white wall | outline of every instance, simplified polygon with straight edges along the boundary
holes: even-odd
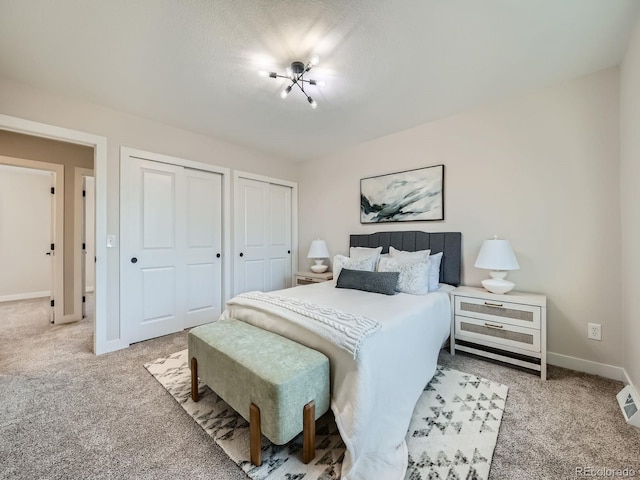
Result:
[[[43,171],[25,168],[0,165],[0,301],[5,301],[48,296],[51,288],[51,257],[45,255],[51,241],[51,199],[52,173]]]
[[[640,387],[640,305],[637,299],[640,288],[640,223],[640,152],[640,22],[639,22],[630,41],[621,69],[621,166],[620,170],[621,186],[622,256],[622,313],[625,330],[623,347],[624,353],[624,366],[637,391]]]
[[[504,101],[372,141],[334,155],[303,164],[300,174],[300,269],[311,264],[305,254],[312,239],[318,237],[326,239],[331,255],[347,252],[349,233],[370,233],[383,230],[461,231],[463,235],[463,284],[477,285],[488,273],[472,267],[483,240],[497,234],[511,241],[521,266],[520,270],[508,274],[519,290],[543,293],[548,296],[548,348],[551,352],[617,366],[622,365],[622,325],[620,319],[620,273],[619,144],[619,77],[617,68],[605,71],[525,96]],[[445,164],[445,221],[364,225],[359,224],[359,180],[363,177],[394,172],[437,164]],[[603,339],[599,342],[587,339],[588,322],[602,323]]]
[[[3,114],[102,136],[107,138],[107,233],[119,236],[119,151],[122,146],[168,155],[297,182],[298,164],[271,157],[265,154],[214,138],[201,135],[112,109],[60,96],[0,77],[0,110]],[[107,249],[107,340],[119,340],[120,336],[119,297],[119,247]],[[105,238],[97,238],[95,242],[106,242]]]

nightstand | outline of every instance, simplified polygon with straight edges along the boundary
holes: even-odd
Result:
[[[295,286],[305,285],[315,283],[319,283],[334,279],[332,272],[318,273],[308,271],[306,272],[297,272],[294,279],[295,281]]]
[[[538,294],[511,292],[501,295],[491,293],[482,288],[461,286],[451,292],[452,314],[451,354],[454,355],[456,350],[467,352],[539,371],[542,380],[546,380],[546,296]]]

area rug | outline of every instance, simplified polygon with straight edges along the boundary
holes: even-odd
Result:
[[[478,377],[438,365],[437,371],[417,402],[406,438],[409,455],[406,480],[458,479],[477,480],[487,479],[509,387]],[[345,448],[330,412],[317,421],[316,458],[306,466],[301,460],[302,444],[301,434],[285,446],[272,445],[263,435],[262,444],[262,464],[259,468],[250,463],[248,423],[204,384],[199,384],[200,402],[192,402],[190,395],[190,371],[187,360],[187,349],[144,365],[147,369],[186,411],[216,442],[231,459],[253,480],[339,480]]]

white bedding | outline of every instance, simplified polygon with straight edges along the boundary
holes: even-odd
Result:
[[[334,282],[325,282],[272,292],[276,295],[294,298],[367,317],[380,323],[380,330],[367,338],[361,347],[356,359],[347,351],[303,327],[303,319],[294,323],[269,311],[235,304],[232,298],[223,314],[274,332],[322,352],[330,359],[331,369],[332,401],[331,406],[342,438],[347,448],[342,467],[342,478],[346,480],[402,480],[407,469],[407,451],[404,439],[415,404],[425,386],[435,372],[438,353],[450,331],[450,302],[447,292],[435,292],[420,296],[404,294],[390,296],[354,290],[337,289]]]

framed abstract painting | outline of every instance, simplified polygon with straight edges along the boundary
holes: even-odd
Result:
[[[360,220],[362,224],[389,222],[418,221],[433,221],[444,220],[444,165],[437,165],[428,167],[372,177],[363,178],[360,182]]]

